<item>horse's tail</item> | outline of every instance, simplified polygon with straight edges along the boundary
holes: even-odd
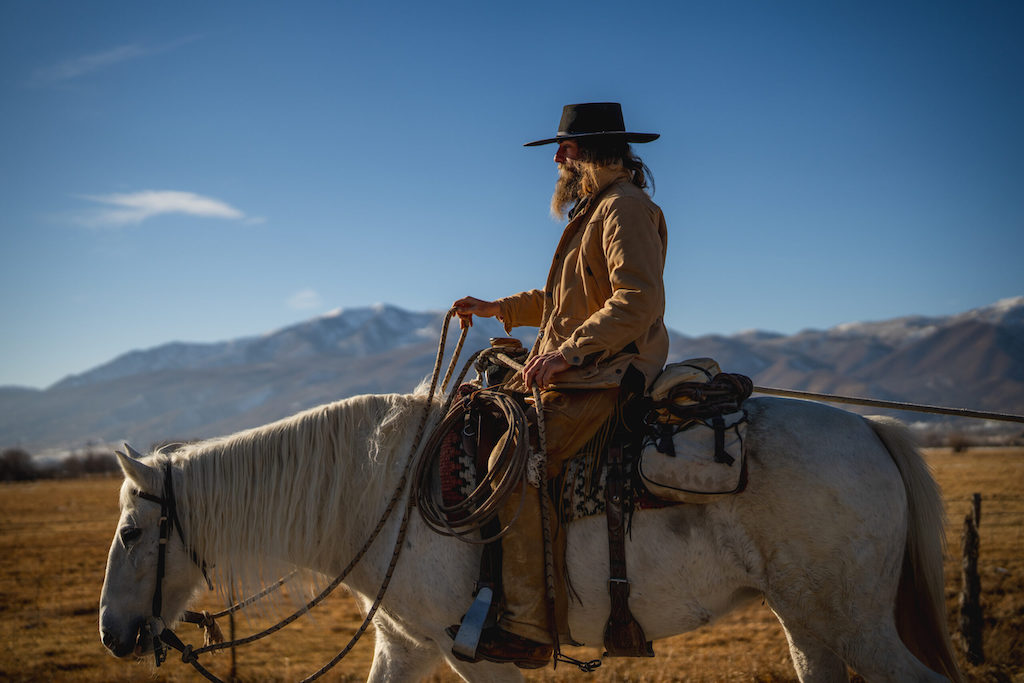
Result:
[[[941,492],[927,464],[921,456],[909,431],[896,419],[874,416],[867,420],[893,458],[902,476],[908,503],[908,521],[906,545],[896,604],[896,624],[901,639],[911,652],[927,666],[956,682],[962,681],[953,651],[946,616],[943,562],[946,548],[945,535],[945,516]]]

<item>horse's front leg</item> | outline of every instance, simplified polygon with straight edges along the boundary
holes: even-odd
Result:
[[[521,671],[512,664],[500,664],[483,661],[475,663],[467,663],[458,660],[448,654],[446,658],[450,667],[464,680],[471,683],[520,683],[524,680]]]
[[[431,641],[419,642],[389,620],[378,618],[375,622],[375,648],[372,666],[367,679],[368,682],[418,681],[428,676],[442,659],[435,645]]]
[[[429,637],[420,640],[408,633],[398,624],[388,618],[377,618],[375,622],[375,649],[373,663],[367,680],[372,683],[388,681],[419,681],[430,675],[438,664],[444,660],[464,680],[476,683],[515,683],[523,680],[520,671],[512,664],[497,664],[486,662],[471,664],[456,660],[450,653],[451,640],[442,632],[439,636],[440,644]]]

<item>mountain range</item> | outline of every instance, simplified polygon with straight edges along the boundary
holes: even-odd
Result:
[[[206,344],[176,342],[128,353],[42,390],[0,386],[0,447],[17,446],[30,450],[78,448],[127,440],[142,448],[159,441],[205,438],[263,424],[318,404],[357,394],[411,391],[432,370],[444,313],[410,312],[387,304],[336,312],[259,336]],[[694,357],[713,356],[725,371],[747,374],[760,386],[1024,414],[1024,295],[956,315],[941,317],[910,316],[877,322],[848,323],[825,330],[807,330],[791,335],[758,331],[690,337],[671,330],[670,362]],[[494,320],[477,320],[467,339],[461,363],[475,350],[486,346],[490,337],[506,336]],[[526,329],[521,338],[528,346],[535,331]],[[902,414],[908,422],[936,418]],[[458,325],[453,324],[448,346],[453,347]]]

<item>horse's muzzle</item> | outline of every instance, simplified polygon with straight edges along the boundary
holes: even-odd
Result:
[[[133,655],[137,657],[153,648],[151,639],[143,637],[142,632],[143,621],[138,620],[130,631],[130,636],[123,638],[107,628],[100,627],[101,642],[111,654],[118,658],[125,658]]]

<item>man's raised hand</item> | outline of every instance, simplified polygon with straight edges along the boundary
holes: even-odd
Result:
[[[460,320],[460,326],[462,330],[472,326],[472,318],[474,314],[481,317],[496,317],[500,312],[500,306],[495,302],[482,300],[471,296],[467,296],[455,301],[453,305]]]

